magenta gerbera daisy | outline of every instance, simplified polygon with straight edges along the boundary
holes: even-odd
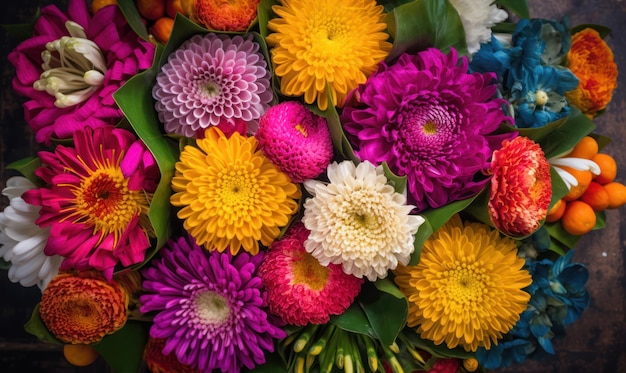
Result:
[[[241,121],[246,122],[249,131],[255,132],[261,115],[265,113],[273,97],[270,87],[270,74],[258,43],[252,40],[252,35],[245,36],[209,33],[205,35],[196,35],[182,44],[179,48],[168,57],[168,61],[162,68],[156,79],[152,94],[156,101],[155,107],[160,121],[164,123],[166,132],[191,137],[200,137],[208,127],[217,126],[227,133]]]
[[[502,111],[503,100],[492,98],[497,90],[493,74],[468,73],[468,63],[465,57],[459,58],[454,48],[447,55],[437,49],[432,48],[414,55],[403,54],[393,65],[381,64],[378,71],[369,77],[367,82],[352,92],[351,104],[342,111],[342,122],[359,158],[378,164],[386,162],[394,173],[407,176],[408,202],[417,206],[419,212],[429,207],[436,208],[453,201],[467,198],[474,195],[484,187],[488,179],[481,176],[481,172],[487,169],[492,152],[499,147],[502,140],[514,135],[507,134],[496,136],[491,135],[502,122],[512,122]]]
[[[311,179],[320,175],[330,163],[333,157],[333,145],[325,118],[313,113],[302,104],[296,101],[286,101],[271,107],[261,118],[258,131],[255,136],[264,155],[282,171],[288,175],[293,182],[300,183],[307,179]]]
[[[546,218],[552,195],[552,186],[550,172],[550,165],[539,145],[527,137],[519,136],[511,141],[504,141],[502,148],[494,152],[491,167],[492,178],[488,208],[490,217],[496,228],[507,235],[514,236],[524,236],[532,233],[539,228],[541,221]]]
[[[196,244],[192,238],[181,237],[170,242],[160,250],[161,257],[155,260],[151,266],[143,271],[144,279],[143,286],[147,293],[140,297],[141,312],[156,312],[150,332],[151,337],[166,339],[162,353],[166,355],[173,352],[181,363],[196,367],[205,372],[220,370],[224,372],[238,372],[245,367],[250,369],[265,362],[265,351],[273,352],[273,338],[285,338],[286,333],[272,322],[268,317],[261,278],[256,274],[263,257],[262,253],[252,256],[242,251],[234,257],[227,250],[224,254],[217,251],[208,252]]]
[[[151,225],[148,218],[149,200],[155,189],[159,173],[154,159],[143,143],[129,131],[108,126],[95,129],[87,128],[75,132],[73,138],[75,147],[57,146],[53,152],[40,152],[39,157],[43,164],[36,173],[46,183],[45,187],[24,192],[23,199],[30,204],[41,206],[40,215],[36,222],[40,227],[50,227],[50,234],[44,252],[48,255],[60,255],[65,257],[60,270],[73,269],[84,270],[92,268],[103,271],[109,280],[117,263],[127,266],[143,261],[146,249],[150,246]]]
[[[271,245],[259,270],[259,274],[267,290],[269,307],[270,312],[281,317],[286,323],[301,326],[309,324],[325,324],[330,320],[330,316],[342,314],[351,304],[360,291],[363,279],[344,273],[341,266],[337,264],[321,265],[318,260],[305,250],[304,243],[309,236],[309,232],[300,221],[291,225],[284,237]]]
[[[70,0],[65,14],[55,6],[47,6],[41,9],[41,15],[35,23],[33,37],[21,43],[9,54],[8,59],[16,69],[13,87],[17,93],[29,99],[24,103],[25,119],[35,133],[37,142],[49,144],[52,138],[71,138],[73,132],[87,126],[95,128],[116,123],[124,116],[114,101],[113,94],[127,80],[141,70],[151,67],[154,51],[154,45],[138,37],[126,21],[118,7],[105,7],[92,16],[87,8],[88,2],[81,0]]]

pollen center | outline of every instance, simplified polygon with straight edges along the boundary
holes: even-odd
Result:
[[[235,166],[229,170],[225,170],[219,173],[217,180],[217,194],[222,210],[225,212],[241,216],[246,214],[250,211],[254,209],[254,203],[258,200],[259,194],[259,187],[255,179],[251,173],[242,166]]]
[[[294,277],[292,281],[292,285],[301,284],[308,286],[312,291],[320,291],[324,289],[329,275],[329,268],[321,265],[316,258],[314,258],[309,252],[303,252],[300,260],[296,260],[291,264]]]
[[[487,286],[489,282],[488,276],[484,274],[484,270],[480,270],[481,265],[474,263],[469,264],[464,262],[463,263],[457,262],[456,267],[448,271],[444,272],[444,278],[442,282],[446,291],[448,299],[453,299],[460,312],[462,308],[473,307],[479,305],[483,298],[483,294],[487,291]]]
[[[229,318],[231,309],[226,298],[212,291],[206,291],[197,294],[193,302],[195,307],[196,315],[201,323],[207,325],[219,326],[225,323]]]

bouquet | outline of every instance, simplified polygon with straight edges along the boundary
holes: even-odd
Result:
[[[41,289],[41,298],[25,328],[42,341],[60,344],[69,363],[85,366],[101,355],[115,372],[237,372],[241,371],[302,372],[483,372],[554,354],[553,340],[563,336],[589,305],[586,265],[572,261],[575,244],[585,233],[605,227],[605,210],[620,208],[626,201],[626,187],[617,180],[617,161],[602,149],[612,140],[597,130],[594,120],[606,110],[617,84],[617,66],[606,40],[611,31],[599,24],[570,25],[568,19],[530,18],[528,1],[402,0],[243,0],[224,2],[205,0],[70,0],[66,11],[50,5],[40,9],[29,36],[7,56],[16,69],[12,87],[23,100],[24,116],[42,150],[35,156],[8,165],[20,175],[7,179],[3,193],[10,202],[0,215],[0,253],[12,282]]]

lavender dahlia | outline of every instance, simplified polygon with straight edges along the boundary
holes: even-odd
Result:
[[[144,279],[143,286],[147,293],[140,297],[141,313],[157,311],[150,333],[151,337],[166,339],[163,354],[175,353],[180,362],[208,372],[218,369],[224,372],[237,372],[244,367],[250,369],[265,362],[264,351],[273,352],[273,338],[285,338],[285,332],[271,323],[265,310],[264,292],[261,279],[257,275],[257,269],[263,259],[263,254],[251,256],[243,251],[233,257],[230,253],[208,252],[200,247],[190,238],[182,237],[171,241],[160,251],[161,257],[155,260],[152,266],[143,271]]]
[[[195,35],[168,57],[168,62],[162,67],[152,91],[153,96],[157,101],[155,105],[160,121],[164,123],[166,132],[179,134],[188,137],[201,137],[206,129],[213,126],[219,126],[222,131],[227,133],[244,122],[250,131],[255,132],[258,125],[258,119],[264,114],[273,98],[270,88],[270,74],[267,68],[267,64],[259,50],[259,44],[253,41],[251,35],[246,36],[209,33],[205,35]]]
[[[492,152],[499,147],[502,140],[514,135],[491,135],[502,122],[510,122],[501,107],[506,101],[493,98],[496,88],[493,74],[469,74],[466,57],[458,58],[456,50],[452,49],[447,55],[437,49],[430,49],[414,55],[404,54],[392,65],[381,64],[378,71],[369,77],[367,82],[352,92],[353,99],[349,107],[345,107],[342,113],[342,122],[359,158],[378,164],[386,162],[394,173],[407,176],[408,203],[416,205],[419,212],[429,207],[436,208],[453,201],[467,198],[475,194],[485,186],[487,179],[481,176],[481,172],[487,169]]]

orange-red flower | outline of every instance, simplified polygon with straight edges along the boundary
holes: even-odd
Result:
[[[220,31],[245,31],[257,16],[257,6],[261,0],[233,0],[229,1],[217,0],[196,0],[194,3],[192,18],[198,23],[210,29]]]
[[[611,49],[596,30],[590,28],[586,28],[575,34],[572,38],[572,45],[567,57],[569,69],[579,78],[579,86],[574,90],[566,93],[566,97],[572,105],[576,106],[584,113],[590,116],[595,116],[597,112],[604,109],[611,100],[613,92],[617,86],[617,78],[618,72],[613,53]]]
[[[177,359],[176,354],[171,352],[167,355],[162,352],[165,345],[165,338],[157,338],[149,337],[145,347],[143,357],[150,372],[155,373],[167,373],[171,372],[186,373],[200,373],[200,370],[189,365],[183,364]]]
[[[52,279],[43,293],[40,304],[40,317],[50,332],[58,339],[66,343],[74,343],[89,344],[97,342],[107,335],[119,330],[126,323],[129,298],[122,286],[114,280],[108,281],[97,271],[86,271],[77,273],[63,272]]]
[[[502,148],[494,151],[491,164],[492,175],[490,196],[488,206],[490,217],[495,227],[505,234],[515,237],[529,235],[539,228],[541,221],[546,217],[552,194],[550,171],[550,165],[539,145],[527,137],[519,136],[511,141],[507,140],[503,141]]]

